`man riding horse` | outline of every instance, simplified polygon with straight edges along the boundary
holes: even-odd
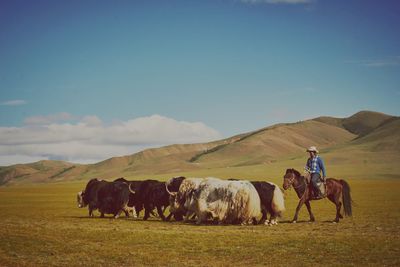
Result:
[[[326,171],[323,160],[322,159],[318,154],[319,153],[316,147],[315,146],[311,146],[306,150],[308,151],[310,156],[307,161],[305,169],[310,173],[311,179],[311,183],[312,183],[315,194],[314,195],[314,199],[321,199],[325,197],[325,192],[322,193],[320,187],[321,177],[320,173],[322,172],[322,182],[324,182],[326,177]]]

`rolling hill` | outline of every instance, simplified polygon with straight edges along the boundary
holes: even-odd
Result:
[[[386,162],[386,167],[379,165],[383,168],[392,168],[392,172],[397,172],[396,163],[400,158],[400,118],[381,113],[368,111],[361,111],[347,118],[322,117],[294,123],[278,124],[247,133],[208,143],[171,145],[159,148],[148,149],[132,155],[111,158],[95,164],[82,165],[59,161],[41,161],[29,164],[19,164],[0,168],[0,184],[14,184],[30,182],[42,182],[80,180],[85,180],[92,177],[115,178],[120,176],[131,177],[147,177],[151,175],[168,175],[190,172],[194,173],[206,170],[211,174],[222,168],[237,168],[249,166],[255,168],[274,167],[278,161],[287,164],[296,164],[305,158],[304,149],[311,145],[316,145],[331,164],[363,164],[367,162],[375,164],[382,164]]]

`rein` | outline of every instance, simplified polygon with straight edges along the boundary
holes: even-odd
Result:
[[[295,186],[294,187],[293,181],[294,183],[294,179],[295,181],[297,177],[294,173],[292,177],[294,177],[288,181],[290,182],[290,183],[293,188],[297,191],[297,189],[299,189],[305,186],[306,187],[307,187],[307,183],[304,178],[302,181],[299,181],[300,179],[297,179],[297,182],[298,180],[300,184],[301,185]],[[307,190],[305,189],[307,188],[305,188],[303,193],[301,197],[300,198],[300,199],[303,198]],[[301,175],[300,178],[302,177]],[[304,183],[301,183],[302,182]]]

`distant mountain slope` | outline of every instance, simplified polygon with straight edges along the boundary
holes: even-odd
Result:
[[[314,144],[324,151],[324,155],[332,162],[352,162],[354,156],[363,157],[376,158],[379,152],[379,157],[385,157],[384,151],[390,154],[392,159],[400,158],[400,118],[376,112],[363,111],[346,118],[321,117],[310,120],[293,123],[279,124],[264,128],[255,131],[208,143],[173,145],[145,150],[129,156],[115,157],[93,164],[84,165],[58,161],[41,161],[29,164],[19,164],[0,168],[0,185],[30,182],[43,182],[73,180],[85,180],[92,177],[109,178],[114,178],[122,176],[131,176],[176,173],[225,167],[230,167],[273,163],[274,162],[303,156],[305,148]],[[359,161],[366,161],[360,157]]]
[[[374,151],[395,151],[400,152],[400,118],[394,117],[388,120],[387,120],[378,127],[366,135],[356,139],[350,144],[357,145],[361,145],[365,146],[367,150]]]
[[[0,185],[5,184],[11,181],[16,182],[19,180],[24,180],[28,179],[32,182],[35,182],[47,180],[51,180],[56,178],[64,172],[72,171],[75,168],[81,165],[76,165],[71,163],[60,161],[56,161],[45,160],[37,162],[28,164],[19,164],[11,166],[5,167],[0,168]]]
[[[197,154],[222,145],[228,145],[235,142],[244,136],[246,134],[242,134],[225,139],[207,143],[189,144],[179,144],[166,146],[164,147],[149,149],[128,156],[118,157],[114,157],[90,166],[87,171],[104,173],[105,172],[112,173],[116,168],[125,172],[144,172],[151,170],[155,173],[171,172],[176,171],[192,169],[197,169],[198,165],[191,164],[189,160]]]
[[[204,154],[198,158],[195,162],[205,164],[209,166],[234,166],[264,163],[282,157],[295,155],[300,153],[304,153],[305,147],[315,145],[322,148],[347,142],[355,138],[356,136],[341,128],[316,121],[313,120],[290,124],[282,124],[269,127],[252,135],[247,138],[240,140],[211,153]]]
[[[316,121],[322,122],[331,125],[343,128],[352,133],[357,135],[361,137],[366,135],[378,127],[389,121],[395,117],[385,114],[377,112],[367,111],[361,111],[347,118],[322,117],[314,119]]]

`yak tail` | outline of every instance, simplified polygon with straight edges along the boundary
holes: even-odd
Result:
[[[352,200],[350,192],[350,187],[348,183],[344,180],[340,180],[340,182],[342,185],[342,199],[344,210],[345,215],[351,217],[352,215]]]
[[[271,206],[273,210],[277,215],[281,215],[281,213],[285,211],[284,196],[282,192],[279,187],[275,184],[273,184],[275,187],[272,200]]]

